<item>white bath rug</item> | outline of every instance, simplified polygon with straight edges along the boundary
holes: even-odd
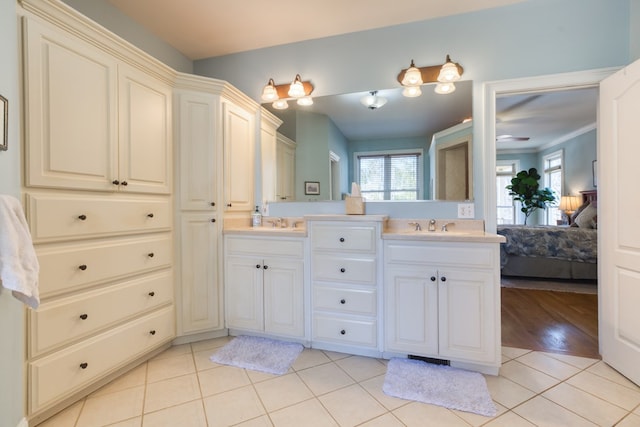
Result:
[[[285,374],[304,348],[301,344],[275,340],[261,337],[243,336],[238,336],[211,356],[210,360],[216,363],[233,366],[279,375]]]
[[[384,393],[394,397],[442,406],[451,409],[475,413],[485,416],[495,416],[497,411],[488,391],[485,379],[480,373],[468,371],[447,366],[431,364],[418,360],[394,358],[389,361],[383,387]]]

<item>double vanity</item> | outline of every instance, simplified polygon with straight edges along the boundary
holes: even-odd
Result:
[[[261,227],[252,227],[243,220],[228,220],[224,226],[224,286],[227,326],[231,335],[254,334],[297,341],[314,348],[385,358],[411,355],[495,375],[501,363],[500,339],[499,243],[503,241],[501,236],[485,233],[483,220],[420,220],[390,219],[384,215],[307,215],[302,218],[265,218]]]

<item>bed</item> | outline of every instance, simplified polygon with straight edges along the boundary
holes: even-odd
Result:
[[[572,216],[572,222],[570,226],[543,226],[499,225],[496,232],[506,237],[506,242],[501,244],[501,273],[505,276],[517,276],[547,278],[591,280],[597,280],[597,215],[593,217],[597,204],[597,193],[593,191],[582,191],[583,205]],[[591,217],[587,222],[587,216]]]

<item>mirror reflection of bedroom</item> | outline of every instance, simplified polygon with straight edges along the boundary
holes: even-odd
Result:
[[[597,107],[598,87],[587,87],[552,91],[502,94],[496,98],[496,154],[497,221],[498,233],[506,236],[507,242],[501,245],[502,345],[586,357],[598,358],[597,299]],[[539,186],[551,189],[557,198],[544,209],[537,209],[525,220],[525,214],[520,211],[521,202],[515,202],[506,187],[517,173],[535,167],[540,176]]]

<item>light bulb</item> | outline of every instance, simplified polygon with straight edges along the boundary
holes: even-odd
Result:
[[[439,94],[448,94],[454,92],[456,88],[454,84],[452,83],[438,83],[435,88],[435,92]]]
[[[415,67],[413,60],[412,59],[410,67],[406,70],[403,78],[401,84],[404,86],[418,86],[423,84],[422,75],[419,69]]]
[[[420,86],[410,86],[404,88],[402,94],[406,97],[417,97],[421,95],[422,93]]]
[[[275,87],[273,79],[270,79],[268,83],[263,89],[262,96],[262,100],[266,102],[270,102],[274,101],[279,98],[278,97],[277,90]]]
[[[309,106],[313,104],[313,100],[312,97],[308,96],[305,96],[297,99],[297,104],[303,106]]]
[[[305,92],[303,83],[302,83],[299,75],[296,75],[296,76],[294,80],[291,84],[288,93],[289,96],[295,98],[300,98],[306,95]]]
[[[272,103],[273,108],[280,110],[286,109],[288,108],[288,104],[286,100],[284,99],[279,99]]]

